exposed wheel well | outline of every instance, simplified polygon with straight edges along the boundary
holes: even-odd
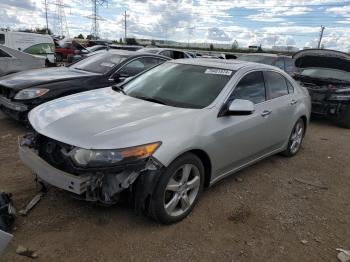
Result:
[[[208,155],[205,151],[197,149],[194,150],[188,151],[194,154],[198,157],[199,157],[202,162],[204,166],[205,172],[205,177],[204,186],[207,187],[210,185],[211,175],[212,169],[212,165],[210,159]]]
[[[301,116],[302,121],[303,120],[305,128],[305,133],[308,127],[307,122],[308,124],[307,119],[307,118],[304,114],[303,116]]]

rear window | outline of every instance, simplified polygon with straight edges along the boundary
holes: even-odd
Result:
[[[109,72],[117,65],[126,59],[126,58],[127,57],[116,54],[112,54],[109,52],[103,52],[103,53],[90,56],[72,65],[71,64],[71,68],[96,73],[104,74]]]

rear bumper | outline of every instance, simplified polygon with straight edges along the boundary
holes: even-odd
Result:
[[[19,145],[19,156],[23,163],[27,166],[34,172],[38,175],[38,177],[49,184],[54,186],[76,194],[80,195],[87,191],[88,177],[81,177],[67,173],[57,169],[50,165],[36,154],[35,151],[25,146]]]

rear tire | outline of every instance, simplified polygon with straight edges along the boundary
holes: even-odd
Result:
[[[337,122],[338,125],[344,128],[350,129],[350,106],[349,104],[346,110],[341,116],[339,120]]]
[[[305,133],[305,124],[303,120],[303,119],[300,118],[296,123],[294,126],[289,139],[287,149],[281,153],[285,156],[288,157],[292,157],[296,155],[299,151],[302,145],[303,140]]]
[[[153,219],[163,224],[171,224],[176,223],[184,219],[191,213],[199,198],[203,189],[204,183],[204,167],[200,159],[195,155],[191,153],[186,153],[175,160],[169,165],[161,176],[150,202],[149,212]]]

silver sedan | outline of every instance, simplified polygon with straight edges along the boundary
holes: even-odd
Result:
[[[168,61],[128,81],[122,85],[100,89],[63,98],[41,105],[30,112],[29,117],[34,133],[23,138],[20,144],[20,157],[43,181],[79,195],[86,200],[114,204],[122,191],[128,191],[137,211],[142,211],[162,223],[168,224],[177,222],[189,215],[199,198],[203,189],[232,174],[258,161],[277,153],[290,157],[296,155],[301,147],[310,116],[310,100],[307,90],[297,84],[289,75],[275,67],[245,62],[199,59]]]

